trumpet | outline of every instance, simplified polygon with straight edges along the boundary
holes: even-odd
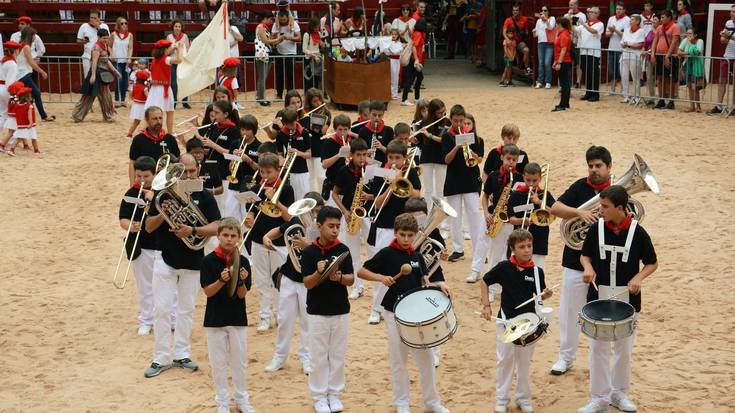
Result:
[[[233,162],[230,168],[230,175],[226,178],[229,183],[236,184],[239,182],[236,176],[241,163],[242,163],[242,159],[238,160]],[[248,144],[243,137],[241,144],[239,148],[240,156],[243,154],[249,144]]]
[[[275,191],[270,200],[263,201],[260,206],[260,211],[273,218],[281,217],[282,213],[279,207],[277,206],[280,195],[293,165],[296,156],[296,152],[289,152],[284,162],[283,168],[284,172],[281,178],[282,182]]]
[[[473,155],[469,144],[466,144],[462,146],[462,148],[463,154],[466,166],[471,168],[477,166],[479,162],[477,160]]]
[[[534,225],[543,227],[547,227],[557,218],[549,212],[547,208],[548,186],[548,181],[550,169],[550,165],[545,163],[542,167],[542,175],[544,179],[544,192],[540,208],[532,212],[530,218]]]
[[[289,258],[295,270],[300,273],[301,272],[300,257],[300,252],[293,246],[292,241],[296,236],[305,236],[308,228],[312,226],[314,221],[312,217],[311,213],[317,203],[314,199],[306,198],[295,202],[288,208],[289,215],[298,216],[301,222],[300,224],[295,224],[288,227],[284,232],[283,236],[288,252]]]

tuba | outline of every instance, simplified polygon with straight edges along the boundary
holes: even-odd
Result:
[[[168,164],[167,168],[160,171],[154,178],[152,185],[152,189],[156,191],[160,191],[155,198],[154,204],[157,209],[171,228],[176,228],[181,225],[196,226],[204,226],[208,224],[207,219],[193,202],[188,194],[181,194],[176,189],[176,184],[181,178],[185,169],[183,164],[180,163]],[[209,237],[198,235],[190,235],[180,240],[188,247],[193,250],[202,250]]]
[[[312,226],[314,221],[311,215],[311,212],[317,203],[314,199],[306,198],[294,202],[288,209],[289,215],[299,217],[301,224],[293,224],[286,229],[283,236],[288,252],[289,257],[294,268],[297,272],[301,273],[300,256],[300,252],[292,244],[293,238],[297,236],[305,237],[308,228]]]
[[[289,152],[284,162],[282,169],[284,171],[280,178],[282,181],[274,193],[271,199],[263,201],[260,206],[260,211],[266,215],[275,218],[281,217],[282,213],[279,207],[277,206],[280,195],[287,179],[296,157],[296,152]]]
[[[430,238],[430,235],[447,217],[456,218],[458,213],[445,201],[436,197],[432,197],[433,206],[431,212],[428,217],[425,227],[419,231],[413,243],[414,250],[419,251],[428,270],[427,275],[429,277],[440,267],[440,256],[445,250],[445,246],[438,241]]]
[[[650,191],[658,195],[660,192],[659,186],[651,170],[643,159],[638,154],[634,154],[634,162],[625,174],[612,184],[621,186],[631,195],[641,192]],[[569,248],[576,250],[581,250],[585,237],[590,225],[576,217],[574,218],[562,220],[560,226],[561,235],[564,242]],[[645,215],[645,211],[641,202],[630,197],[627,207],[628,212],[633,214],[633,218],[641,222]],[[597,195],[580,206],[579,209],[583,209],[591,211],[597,214],[599,210],[600,197]]]

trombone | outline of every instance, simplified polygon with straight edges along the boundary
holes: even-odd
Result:
[[[140,183],[141,185],[136,198],[136,202],[131,216],[129,220],[129,223],[117,264],[116,269],[114,273],[112,282],[115,287],[122,290],[125,286],[128,278],[130,268],[133,258],[132,258],[139,239],[140,234],[143,230],[142,226],[136,234],[134,241],[133,247],[130,254],[130,258],[121,283],[118,283],[118,277],[121,263],[126,250],[126,246],[130,236],[134,222],[134,218],[138,208],[138,201],[142,199],[144,188],[142,179]],[[140,221],[141,225],[143,224],[149,208],[149,203],[146,203],[143,214]]]
[[[238,180],[236,176],[240,166],[242,162],[242,155],[245,151],[249,143],[246,142],[244,138],[243,138],[239,148],[240,156],[239,160],[233,162],[230,168],[231,174],[226,178],[229,183],[233,184],[237,184]]]
[[[530,217],[533,224],[543,227],[548,227],[557,218],[549,212],[547,208],[548,188],[548,181],[550,169],[550,165],[545,163],[542,167],[542,174],[544,181],[544,192],[540,208],[532,212]]]
[[[414,159],[416,152],[415,147],[411,152],[408,158],[409,160],[403,176],[399,176],[390,182],[388,189],[388,193],[385,198],[373,221],[376,222],[383,209],[388,202],[391,195],[392,194],[400,198],[408,198],[414,189],[408,178],[411,170],[414,166]],[[383,185],[388,181],[386,180]]]

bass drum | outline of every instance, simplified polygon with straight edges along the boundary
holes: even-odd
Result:
[[[450,297],[446,295],[437,287],[419,287],[399,297],[394,307],[394,312],[399,334],[403,343],[412,348],[429,348],[437,346],[447,341],[456,333],[458,325]]]
[[[616,300],[595,300],[584,305],[579,315],[579,322],[582,333],[595,340],[614,342],[626,338],[632,335],[636,326],[635,317],[635,310],[633,306],[627,302]]]

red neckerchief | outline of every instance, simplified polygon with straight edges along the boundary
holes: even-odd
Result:
[[[147,129],[144,129],[140,132],[142,133],[150,140],[156,144],[157,144],[165,139],[166,133],[165,129],[162,128],[159,132],[157,136],[154,137]]]
[[[95,44],[102,49],[102,50],[107,51],[107,45],[103,42],[101,40],[97,40]]]
[[[349,134],[347,134],[345,138],[339,137],[339,141],[338,136],[335,132],[335,135],[334,135],[329,138],[340,146],[342,146],[346,145],[350,143],[351,139]]]
[[[516,186],[515,190],[519,192],[527,193],[528,192],[530,188],[528,185],[524,184],[520,184]],[[537,190],[537,188],[536,187],[532,187],[533,191],[536,192]]]
[[[174,33],[172,33],[172,37],[176,40],[176,42],[180,41],[183,37],[184,36],[184,32],[180,32],[178,36]]]
[[[404,248],[398,243],[397,239],[394,238],[392,242],[388,245],[392,248],[398,251],[403,252],[409,255],[413,254],[415,250],[412,246],[410,246],[406,248]]]
[[[679,15],[680,17],[685,15],[689,14],[687,10],[686,9],[679,11]]]
[[[422,15],[417,11],[415,11],[412,16],[412,18],[418,22],[422,17]]]
[[[532,259],[525,263],[519,263],[517,260],[515,255],[511,255],[510,259],[509,260],[512,264],[518,268],[526,269],[528,268],[532,268],[536,265],[535,264]]]
[[[643,13],[642,11],[641,16],[645,18],[645,20],[651,20],[652,16],[653,16],[653,12],[650,13],[652,14],[646,15],[644,11]]]
[[[114,32],[116,35],[120,40],[124,40],[127,39],[130,34],[129,30],[128,32],[125,32],[124,35],[121,36],[119,32]]]
[[[627,214],[626,218],[623,221],[618,227],[611,221],[605,221],[605,227],[610,230],[616,234],[618,234],[623,231],[629,229],[633,218],[632,214]]]
[[[624,13],[619,16],[616,15],[616,20],[620,20],[628,16],[626,15],[628,14]]]
[[[327,252],[331,249],[340,245],[341,245],[341,242],[337,239],[334,240],[331,244],[324,246],[323,247],[320,243],[319,244],[318,239],[314,241],[313,240],[312,245],[316,247],[320,250],[321,255],[327,255]]]
[[[359,123],[363,121],[364,119],[360,116],[359,115],[356,121],[356,123]]]
[[[374,129],[374,122],[370,121],[365,126],[369,131],[374,133],[376,132],[381,134],[385,126],[384,120],[383,122],[382,118],[379,122],[377,130]]]
[[[350,164],[348,167],[354,176],[359,178],[362,174],[362,167],[353,163],[350,163]]]
[[[282,181],[279,177],[272,185],[267,183],[264,179],[261,179],[259,183],[260,185],[261,186],[265,188],[272,188],[276,187],[280,185]]]
[[[665,24],[660,26],[660,27],[663,32],[667,32],[672,26],[674,23],[672,19],[668,24],[668,25]]]
[[[587,184],[596,191],[599,192],[603,190],[611,185],[612,181],[613,180],[609,179],[604,182],[600,184],[594,184],[588,176],[587,180]]]
[[[508,169],[501,166],[500,170],[499,171],[499,178],[502,179],[504,185],[508,184],[507,183],[510,178],[508,171]],[[517,171],[515,167],[511,170],[514,175],[517,174]]]
[[[639,29],[640,31],[640,26],[634,30],[633,29],[631,26],[631,32],[634,33],[636,33]]]
[[[140,182],[138,181],[136,181],[133,185],[132,187],[139,190],[141,186]],[[149,184],[149,186],[145,186],[144,189],[148,190],[152,188],[151,187]]]
[[[502,151],[503,145],[501,145],[497,147],[496,146],[496,150],[498,154],[502,155]]]
[[[354,19],[352,20],[353,24],[353,26],[357,29],[361,29],[363,24],[363,18],[361,18],[356,20]]]
[[[310,33],[310,35],[312,43],[317,44],[320,42],[321,38],[320,33],[318,32],[312,32],[314,33]]]
[[[16,59],[12,56],[4,56],[0,62],[0,63],[4,63],[8,61],[14,61],[15,63]]]
[[[236,124],[229,120],[225,121],[227,122],[221,123],[216,123],[215,125],[217,129],[217,130],[222,131],[230,127],[235,126],[235,125]]]
[[[449,132],[452,136],[456,136],[458,134],[463,134],[468,132],[462,124],[461,129],[459,132],[455,130],[455,125],[452,125],[449,130]]]
[[[295,132],[293,136],[295,138],[301,136],[302,136],[304,128],[303,127],[300,123],[296,122],[295,123]],[[283,126],[281,130],[281,132],[290,137],[291,136],[290,131],[291,133],[291,129],[287,126]]]
[[[590,25],[590,26],[600,22],[602,22],[598,19],[595,19],[588,21],[588,25]]]
[[[222,250],[221,246],[217,246],[213,251],[218,258],[222,259],[225,263],[226,267],[229,267],[230,263],[230,254],[224,254],[226,253]]]
[[[401,15],[400,17],[399,15],[399,20],[400,20],[405,23],[406,22],[407,22],[412,18],[409,16],[405,16],[405,17]]]

